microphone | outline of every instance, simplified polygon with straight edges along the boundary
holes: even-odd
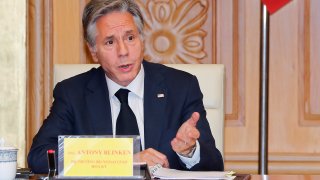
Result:
[[[48,169],[49,167],[48,177],[51,178],[49,177],[54,177],[56,174],[56,170],[55,155],[55,150],[50,149],[50,150],[47,151]]]

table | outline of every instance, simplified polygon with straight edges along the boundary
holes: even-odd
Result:
[[[274,175],[251,175],[251,176],[250,180],[320,180],[320,174],[318,175],[278,175],[272,174]]]
[[[235,174],[237,175],[235,179],[236,180],[320,180],[320,174],[318,175],[261,175],[251,174],[253,175],[247,174]],[[18,179],[23,180],[28,180],[26,179],[33,180],[40,180],[45,178],[47,176],[45,175],[33,175],[35,176],[25,177],[17,177]]]
[[[42,180],[46,178],[48,176],[44,174],[34,174],[36,175],[29,176],[23,175],[25,176],[21,175],[17,175],[17,177],[16,178],[20,180]],[[250,175],[248,174],[239,174],[239,176],[238,174],[234,180],[250,180]]]

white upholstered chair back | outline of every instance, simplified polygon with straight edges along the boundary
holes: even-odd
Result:
[[[224,114],[225,116],[224,109],[224,104],[225,84],[224,86],[225,78],[225,70],[223,64],[166,64],[168,66],[188,72],[196,76],[199,82],[201,90],[204,96],[203,100],[205,108],[207,112],[207,118],[209,122],[212,134],[215,139],[217,148],[218,148],[224,157]]]
[[[216,145],[224,157],[224,106],[225,84],[224,86],[225,78],[225,72],[224,65],[220,64],[165,64],[168,66],[188,72],[194,75],[198,78],[200,85],[201,90],[204,96],[204,105],[207,112],[207,118],[209,122],[212,133],[216,141]],[[98,67],[98,64],[56,64],[54,67],[54,87],[58,81],[59,82],[65,79],[89,70],[94,67]]]

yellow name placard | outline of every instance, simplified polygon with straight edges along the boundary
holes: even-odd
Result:
[[[107,176],[133,176],[133,138],[64,138],[64,176]]]

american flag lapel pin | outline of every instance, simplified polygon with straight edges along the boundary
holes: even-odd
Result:
[[[158,95],[157,93],[157,98],[164,98],[165,97],[163,93],[159,93]]]

